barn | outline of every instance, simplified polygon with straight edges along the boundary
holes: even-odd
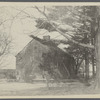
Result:
[[[16,55],[16,68],[18,73],[17,76],[19,81],[23,81],[28,82],[32,80],[37,78],[38,79],[42,79],[44,76],[44,72],[47,72],[49,76],[53,79],[61,79],[74,78],[75,76],[75,61],[73,57],[69,54],[63,51],[59,48],[57,46],[58,44],[51,40],[49,36],[44,36],[44,39],[40,39],[31,35],[32,39],[33,38],[27,45],[27,46],[24,47],[23,50]]]

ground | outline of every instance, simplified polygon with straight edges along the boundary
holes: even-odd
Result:
[[[26,83],[10,82],[1,82],[0,85],[0,96],[31,96],[42,95],[40,96],[45,95],[62,95],[77,94],[75,95],[82,94],[93,94],[93,93],[97,94],[99,92],[93,91],[91,90],[89,86],[87,86],[84,84],[79,82],[67,83],[60,83],[58,84],[54,83],[50,84],[50,88],[48,90],[46,83]]]

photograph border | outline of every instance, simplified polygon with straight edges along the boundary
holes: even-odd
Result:
[[[73,98],[72,95],[67,96],[67,99],[66,97],[62,97],[61,95],[61,97],[55,96],[54,95],[52,99],[51,95],[50,97],[42,96],[38,96],[40,97],[34,96],[35,97],[31,96],[33,97],[29,96],[26,96],[22,97],[24,96],[17,97],[13,96],[5,97],[0,97],[0,99],[11,100],[11,99],[16,100],[22,99],[20,100],[24,99],[22,100],[82,100],[86,99],[91,100],[99,99],[100,98],[100,94],[98,98],[98,94],[94,94],[89,96],[87,95],[81,95],[84,97],[79,97],[79,95],[73,95]],[[65,2],[68,3],[75,3],[75,6],[78,2],[79,6],[81,2],[84,3],[86,3],[87,6],[89,2],[89,5],[92,5],[90,4],[95,5],[100,5],[100,1],[100,0],[94,0],[96,1],[92,0],[60,0],[62,1],[58,0],[60,1],[56,0],[34,0],[36,1],[30,0],[0,0],[1,3],[4,3],[4,6],[6,4],[10,5],[9,4],[11,5],[11,3],[15,3],[13,4],[20,3],[27,3],[25,4],[30,3],[38,3],[36,4],[41,3],[45,3],[43,4],[51,2],[49,3],[55,3],[53,2],[57,3],[61,3],[60,4]],[[98,3],[99,1],[99,4],[96,3]],[[96,95],[96,99],[95,97]]]

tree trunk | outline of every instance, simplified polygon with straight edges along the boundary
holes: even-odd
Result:
[[[94,65],[94,50],[92,50],[91,58],[92,60],[92,72],[93,78],[95,76],[95,72]],[[91,44],[94,45],[94,39],[92,37],[91,42]]]
[[[78,73],[78,65],[79,59],[77,57],[76,61],[76,65],[75,65],[76,67],[75,72],[76,77]]]
[[[93,78],[95,76],[95,72],[94,65],[94,56],[92,54],[92,72]]]
[[[94,50],[92,50],[91,58],[92,60],[92,72],[93,78],[95,76],[95,72],[94,65]],[[94,45],[94,38],[92,36],[91,40],[91,44]],[[92,29],[94,28],[92,28],[91,32],[94,32],[95,35],[95,31]],[[93,25],[91,26],[93,27]]]
[[[96,89],[99,88],[100,90],[100,28],[99,30],[96,37],[97,37],[96,40],[95,46],[96,60]]]
[[[89,62],[88,53],[86,49],[85,54],[85,75],[86,73],[85,78],[86,82],[88,82],[89,76]]]
[[[96,77],[95,86],[96,84],[95,89],[100,89],[100,25],[99,27],[100,23],[100,7],[97,7],[97,13],[99,18],[98,23],[99,21],[98,26],[98,30],[96,34],[95,41],[95,49],[96,63]]]

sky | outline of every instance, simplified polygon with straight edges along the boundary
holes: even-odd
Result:
[[[43,39],[43,36],[48,35],[50,35],[50,38],[53,39],[65,39],[65,37],[64,37],[57,32],[49,32],[43,29],[38,29],[35,27],[36,23],[35,22],[35,18],[44,18],[44,16],[40,14],[37,10],[31,7],[25,6],[16,6],[18,7],[12,6],[7,6],[5,7],[0,7],[1,8],[0,11],[1,15],[0,16],[0,20],[1,22],[7,20],[5,23],[0,26],[0,30],[5,29],[2,31],[4,31],[12,37],[13,45],[13,49],[11,49],[11,54],[7,55],[9,56],[4,56],[3,59],[7,62],[4,64],[9,65],[7,68],[10,66],[14,66],[15,62],[16,58],[13,56],[16,56],[31,40],[33,39],[29,37],[29,35],[33,35],[38,37],[42,39]],[[66,45],[60,44],[59,47],[60,48],[68,47],[68,45]],[[43,7],[38,7],[42,10],[43,10]],[[11,63],[12,59],[14,63]],[[66,27],[69,28],[70,30],[70,27]],[[62,26],[63,28],[65,27],[63,26]],[[3,64],[2,66],[4,66]],[[12,67],[14,68],[16,67]],[[12,18],[14,19],[11,19]],[[10,65],[11,64],[13,65]]]
[[[12,54],[15,55],[19,52],[27,45],[30,40],[31,42],[31,38],[28,36],[31,35],[33,34],[33,35],[38,37],[42,39],[44,37],[42,36],[49,35],[50,35],[50,38],[53,39],[65,39],[65,37],[64,37],[57,32],[49,32],[43,29],[38,29],[34,26],[36,25],[35,21],[36,19],[34,18],[44,18],[44,16],[34,8],[31,6],[16,6],[18,7],[14,6],[16,7],[12,6],[8,6],[6,7],[2,7],[2,9],[0,9],[1,14],[2,18],[1,16],[2,19],[0,20],[11,19],[9,18],[14,18],[14,19],[10,21],[6,21],[4,24],[5,28],[5,31],[11,35],[14,42],[13,48],[12,50]],[[43,10],[43,7],[41,6],[38,7],[42,10]],[[68,29],[71,29],[69,28],[71,27],[67,26]],[[60,27],[67,28],[63,26],[62,26]],[[47,10],[46,13],[48,13]],[[29,17],[31,16],[32,18]]]

